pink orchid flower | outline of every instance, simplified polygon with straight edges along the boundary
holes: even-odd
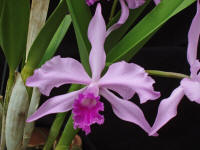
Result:
[[[72,58],[60,58],[60,56],[56,56],[46,63],[39,69],[35,70],[34,75],[27,79],[26,85],[32,87],[38,87],[42,94],[49,96],[50,92],[54,87],[58,87],[64,84],[82,84],[87,86],[77,91],[66,94],[53,97],[48,100],[33,114],[27,119],[27,122],[31,122],[49,114],[55,113],[66,112],[72,110],[74,123],[74,128],[81,128],[86,134],[90,133],[90,125],[95,123],[99,124],[103,124],[105,118],[99,112],[104,110],[104,106],[100,99],[100,95],[109,101],[116,116],[123,120],[131,122],[136,124],[146,131],[148,133],[151,128],[146,120],[144,115],[138,106],[128,100],[136,93],[139,95],[141,103],[151,100],[157,99],[160,95],[160,93],[153,90],[153,86],[154,80],[150,77],[147,74],[143,68],[133,63],[120,62],[112,64],[105,75],[101,78],[101,73],[105,66],[106,56],[104,49],[104,44],[106,37],[106,27],[104,19],[101,12],[101,5],[98,4],[94,15],[89,25],[88,32],[88,37],[92,47],[89,57],[89,60],[92,73],[92,78],[90,78],[84,69],[82,64]],[[120,98],[113,94],[110,90],[117,92],[123,98]]]
[[[117,23],[113,24],[107,31],[106,36],[107,36],[113,31],[117,29],[122,25],[125,23],[128,18],[129,14],[129,8],[131,9],[135,9],[139,7],[145,3],[145,0],[119,0],[121,5],[121,15]],[[96,2],[100,0],[86,0],[86,3],[90,6],[94,4]],[[157,5],[160,1],[161,0],[154,0],[155,4]]]
[[[190,69],[191,73],[190,78],[185,78],[180,82],[180,86],[174,90],[170,96],[169,98],[163,99],[159,106],[157,116],[152,128],[152,130],[150,134],[154,134],[171,119],[176,116],[177,112],[177,107],[184,95],[186,95],[190,101],[193,101],[199,104],[200,104],[200,73],[198,73],[198,72],[200,68],[200,63],[197,59],[197,55],[198,43],[200,32],[200,5],[198,0],[197,5],[197,12],[192,22],[188,35],[188,41],[187,58],[190,65]]]

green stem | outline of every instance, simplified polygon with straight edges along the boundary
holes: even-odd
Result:
[[[72,141],[77,133],[78,133],[79,129],[77,129],[75,130],[73,126],[73,122],[72,113],[67,123],[60,139],[58,144],[57,145],[55,150],[69,150],[72,143]]]
[[[26,85],[26,81],[28,77],[30,77],[33,73],[34,69],[33,68],[28,66],[29,65],[25,65],[21,72],[21,74],[22,80],[23,80],[25,85]],[[27,92],[29,96],[29,99],[31,99],[32,91],[34,89],[26,86]]]
[[[185,78],[189,78],[189,76],[184,74],[172,72],[168,72],[156,70],[146,70],[146,72],[150,75],[159,76],[160,77],[175,78],[180,79]]]
[[[53,146],[54,142],[58,136],[58,135],[60,131],[60,129],[65,119],[65,117],[67,113],[66,111],[65,113],[61,113],[57,114],[52,126],[51,127],[49,135],[44,147],[43,150],[51,150],[52,146]],[[68,92],[71,92],[79,89],[80,87],[80,85],[72,85],[69,90]]]
[[[7,83],[5,96],[4,100],[3,109],[2,124],[1,133],[1,141],[0,150],[4,150],[5,148],[5,142],[6,144],[5,135],[5,131],[6,117],[8,106],[12,90],[15,80],[15,72],[11,70],[10,69],[9,76]]]
[[[111,21],[115,13],[115,12],[117,5],[118,0],[114,0],[111,11],[109,19],[109,23]]]
[[[48,138],[46,142],[44,148],[43,146],[43,150],[51,150],[52,146],[53,146],[54,142],[58,136],[60,129],[64,121],[65,117],[67,113],[66,111],[65,113],[61,113],[57,114],[52,126],[51,127],[50,132],[48,136]]]

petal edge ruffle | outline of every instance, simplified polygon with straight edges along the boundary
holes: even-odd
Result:
[[[136,64],[132,63],[127,63],[123,61],[121,62],[115,63],[111,65],[105,75],[100,79],[99,83],[100,87],[111,89],[119,94],[125,99],[129,99],[136,93],[138,94],[140,98],[140,102],[143,103],[147,101],[148,100],[153,100],[159,98],[160,94],[159,92],[154,91],[153,86],[155,82],[152,78],[148,76],[148,75],[143,68]]]
[[[91,81],[90,77],[88,76],[83,67],[81,63],[80,63],[74,59],[70,58],[62,58],[59,56],[57,56],[48,61],[40,68],[35,70],[33,75],[27,79],[26,84],[27,86],[32,87],[38,87],[41,93],[47,96],[49,96],[50,92],[51,92],[52,88],[62,86],[60,85],[72,83],[78,84],[82,84],[86,85],[90,83]]]

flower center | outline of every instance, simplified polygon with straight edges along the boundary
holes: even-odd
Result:
[[[97,103],[96,99],[86,98],[87,99],[83,99],[81,103],[82,105],[88,107],[92,107],[96,105]]]
[[[85,130],[86,134],[90,133],[90,125],[94,124],[95,123],[102,124],[104,121],[104,117],[98,113],[100,112],[98,111],[102,111],[104,110],[104,106],[102,102],[98,101],[100,100],[100,96],[95,97],[93,93],[88,93],[82,94],[84,93],[80,94],[79,94],[78,98],[74,101],[72,113],[73,113],[74,124],[74,128],[81,128],[84,132]]]

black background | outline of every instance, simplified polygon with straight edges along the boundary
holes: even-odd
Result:
[[[142,129],[135,125],[118,119],[113,113],[110,105],[107,101],[103,100],[105,106],[105,110],[103,113],[105,118],[105,122],[102,126],[96,125],[92,125],[92,133],[87,136],[86,137],[82,131],[80,134],[82,136],[85,150],[139,150],[154,149],[171,150],[194,149],[198,149],[200,136],[200,105],[189,101],[185,96],[179,105],[178,110],[178,115],[163,127],[159,132],[159,137],[149,137]],[[131,61],[140,65],[146,69],[154,69],[166,71],[171,71],[189,74],[189,68],[186,57],[187,41],[187,35],[193,16],[195,15],[196,5],[194,4],[168,21]],[[158,103],[164,98],[168,97],[175,87],[176,88],[181,80],[156,77],[152,77],[156,80],[155,89],[161,92],[162,95],[160,99],[154,101],[150,101],[142,105],[139,104],[139,98],[136,96],[131,100],[140,105],[144,112],[146,117],[152,125],[156,116]],[[56,55],[60,55],[63,57],[71,57],[79,59],[78,50],[76,43],[76,40],[72,26],[60,46]],[[52,121],[55,115],[49,115],[37,121],[37,126],[41,126],[49,128]],[[51,96],[65,93],[67,86],[63,86],[53,90]],[[103,6],[103,11],[105,15],[109,13],[112,2],[108,2],[104,1],[102,4]],[[0,73],[3,71],[4,57],[2,51],[0,51]],[[50,4],[50,13],[58,3],[58,0],[52,0]],[[153,1],[145,11],[146,13],[154,7]],[[42,97],[42,103],[46,98],[47,97]],[[94,11],[95,6],[91,7]],[[0,74],[1,78],[3,74]],[[2,81],[0,78],[0,84]]]

